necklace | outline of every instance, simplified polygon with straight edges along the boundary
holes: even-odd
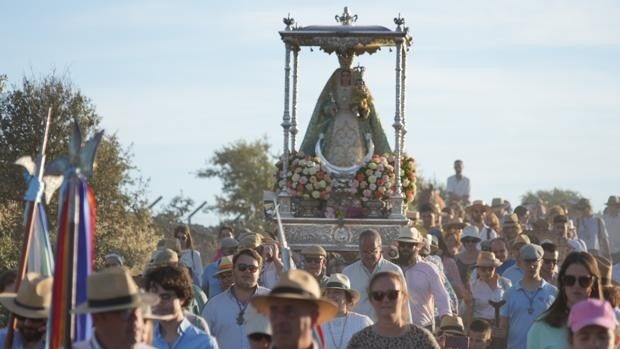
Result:
[[[231,296],[232,295],[236,302],[239,309],[239,312],[236,318],[236,323],[240,326],[244,325],[245,320],[244,315],[246,310],[249,303],[245,303],[239,300],[236,295],[232,287],[230,289]],[[253,288],[252,296],[255,292],[257,288]]]
[[[536,292],[534,293],[533,297],[530,298],[526,291],[525,290],[521,288],[520,291],[525,295],[528,300],[529,303],[528,310],[527,310],[529,315],[532,315],[534,311],[533,307],[533,303],[535,299],[535,298],[541,289],[542,288],[537,288]]]
[[[337,344],[335,338],[333,331],[332,330],[332,326],[334,325],[334,321],[330,322],[327,324],[327,328],[331,338],[332,343],[334,344],[334,348],[339,349],[341,348],[347,323],[349,316],[348,312],[345,316],[344,323],[341,331],[340,332],[339,340]]]

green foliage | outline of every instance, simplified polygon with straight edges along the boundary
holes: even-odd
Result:
[[[551,190],[539,190],[535,192],[529,191],[525,194],[521,196],[522,203],[531,203],[536,202],[537,199],[541,199],[546,206],[549,207],[556,205],[559,205],[567,207],[577,202],[582,196],[581,194],[575,191],[562,189],[558,188],[555,188]]]
[[[222,216],[228,219],[233,224],[241,224],[250,229],[258,229],[264,224],[263,201],[263,190],[269,190],[274,187],[275,179],[273,175],[276,170],[274,163],[274,158],[269,155],[270,144],[263,138],[250,142],[240,140],[216,150],[213,156],[209,161],[210,166],[198,171],[198,177],[209,178],[217,178],[223,183],[222,196],[216,196],[216,203],[212,207]]]
[[[98,130],[101,118],[96,112],[94,104],[67,80],[52,75],[41,79],[24,78],[21,85],[4,92],[0,99],[0,182],[0,259],[4,266],[16,265],[20,248],[15,247],[15,241],[22,242],[24,233],[22,197],[26,188],[20,167],[13,164],[16,159],[25,155],[36,156],[42,139],[48,106],[52,108],[52,118],[46,155],[49,161],[67,153],[74,118],[78,120],[83,135],[89,135]],[[132,163],[132,155],[128,149],[124,149],[115,135],[105,135],[97,152],[93,177],[89,181],[95,193],[97,204],[96,239],[96,264],[101,265],[105,254],[113,251],[122,254],[130,266],[135,265],[142,267],[157,238],[152,225],[152,220],[143,200],[146,184],[139,176],[131,174],[135,169]],[[48,207],[48,214],[51,226],[52,245],[55,241],[57,209],[56,195]]]

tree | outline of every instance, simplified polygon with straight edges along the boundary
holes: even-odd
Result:
[[[273,162],[274,158],[269,155],[270,144],[263,138],[250,142],[240,140],[216,150],[207,167],[198,171],[198,177],[207,178],[219,178],[223,184],[223,196],[216,196],[216,203],[212,207],[221,215],[228,219],[233,223],[241,224],[250,229],[256,229],[262,226],[264,220],[263,205],[263,191],[274,187],[276,169]]]
[[[549,207],[556,205],[566,206],[570,206],[578,201],[582,196],[581,194],[575,191],[555,188],[551,190],[539,190],[535,192],[529,191],[521,197],[522,203],[530,203],[534,202],[538,199],[541,199],[546,206]]]
[[[68,79],[52,75],[41,79],[24,78],[21,86],[8,89],[0,96],[0,215],[0,256],[4,257],[4,267],[13,267],[17,264],[19,251],[11,243],[22,240],[24,230],[22,197],[26,188],[22,175],[22,169],[13,164],[16,159],[24,155],[36,156],[44,130],[44,122],[48,107],[52,106],[52,120],[46,154],[48,161],[66,154],[74,118],[79,122],[83,136],[99,130],[101,118],[96,112],[93,102],[72,85]],[[101,265],[103,256],[112,251],[122,254],[130,265],[143,266],[149,251],[154,248],[152,241],[158,239],[152,228],[150,213],[146,208],[144,197],[146,182],[138,176],[132,176],[133,167],[131,151],[122,147],[116,136],[112,134],[104,137],[97,152],[93,177],[89,181],[94,190],[97,202],[96,241],[96,262]],[[54,243],[57,212],[56,196],[47,209],[51,227],[52,243]]]

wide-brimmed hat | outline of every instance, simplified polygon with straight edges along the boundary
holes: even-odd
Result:
[[[408,243],[421,243],[423,240],[421,234],[415,227],[410,227],[406,226],[400,228],[398,237],[397,237],[396,241]]]
[[[0,293],[0,303],[10,311],[10,312],[26,318],[37,319],[43,319],[48,317],[49,309],[51,301],[52,285],[53,281],[51,277],[44,277],[38,273],[28,272],[20,283],[19,289],[17,293]]]
[[[482,241],[479,235],[478,228],[472,225],[468,225],[463,229],[463,233],[460,239],[462,241],[466,238],[474,238],[478,240],[478,241]]]
[[[166,238],[160,240],[157,245],[157,249],[166,249],[164,248],[170,249],[179,254],[181,253],[182,248],[179,239],[173,238]]]
[[[133,308],[145,305],[155,305],[159,300],[157,296],[153,294],[141,292],[130,274],[129,270],[123,267],[112,267],[90,274],[87,280],[87,301],[77,306],[73,311],[77,314],[106,312]]]
[[[303,270],[295,269],[282,274],[278,282],[268,295],[256,296],[249,301],[262,314],[269,316],[270,310],[270,305],[283,300],[296,300],[312,302],[318,306],[318,314],[317,324],[321,324],[331,319],[337,314],[338,308],[332,301],[322,297],[319,285],[314,276]]]
[[[485,210],[490,208],[484,200],[474,200],[470,206],[466,207],[467,212],[468,211],[471,210],[475,208],[481,208],[485,209]]]
[[[608,199],[606,204],[604,205],[611,206],[620,206],[620,197],[614,195],[610,195]]]
[[[301,255],[306,256],[320,256],[325,257],[328,255],[327,254],[324,248],[318,245],[310,245],[302,248]]]
[[[502,227],[519,226],[519,222],[517,214],[513,213],[514,214],[506,215],[503,218],[502,224]]]
[[[324,289],[338,289],[343,290],[350,295],[351,299],[354,304],[359,300],[360,296],[359,292],[356,290],[351,288],[350,280],[345,274],[339,273],[332,273],[329,277],[325,285]]]
[[[480,251],[478,255],[476,263],[476,267],[497,267],[501,265],[503,263],[496,258],[494,253],[492,252],[484,251]]]
[[[582,210],[588,208],[592,208],[590,200],[586,198],[582,198],[577,201],[577,203],[573,206],[577,209]]]
[[[241,238],[237,247],[238,247],[239,250],[244,249],[254,249],[262,244],[262,237],[257,234],[248,234]]]
[[[454,315],[447,315],[442,318],[440,323],[439,330],[443,333],[455,334],[460,335],[465,335],[464,325],[462,320],[460,316]]]
[[[456,217],[452,219],[445,224],[444,225],[445,228],[448,229],[454,227],[458,229],[462,229],[466,227],[467,226],[460,217]]]
[[[232,256],[225,256],[220,259],[220,260],[218,264],[218,271],[213,275],[217,276],[225,272],[227,272],[232,271],[233,265],[233,263]]]

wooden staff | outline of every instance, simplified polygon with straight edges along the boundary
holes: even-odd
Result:
[[[34,222],[37,217],[38,201],[41,198],[35,198],[34,202],[29,200],[26,204],[26,209],[27,215],[24,240],[23,242],[21,255],[18,267],[15,285],[16,290],[18,290],[21,282],[25,276],[29,254]],[[45,164],[45,155],[51,118],[52,109],[51,106],[48,110],[41,150],[38,157],[36,172],[37,180],[42,183]],[[5,349],[12,349],[16,320],[14,315],[12,312],[9,322],[8,330],[5,342]],[[34,178],[30,180],[35,180]]]

